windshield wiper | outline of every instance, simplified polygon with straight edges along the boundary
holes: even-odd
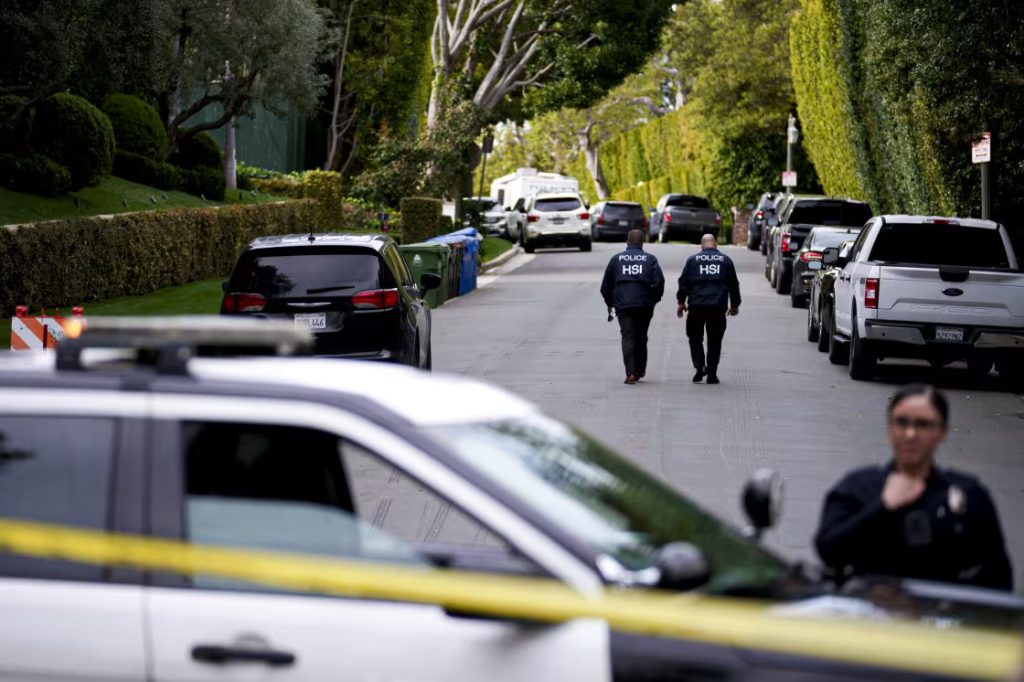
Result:
[[[355,288],[355,285],[334,285],[330,286],[324,287],[319,288],[307,289],[306,294],[313,294],[324,293],[332,291],[343,290]]]

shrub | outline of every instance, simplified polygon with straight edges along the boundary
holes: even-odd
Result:
[[[441,234],[442,220],[442,202],[438,199],[423,197],[407,197],[401,199],[402,229],[404,243],[417,243]]]
[[[304,196],[317,201],[318,209],[318,228],[327,231],[339,229],[341,225],[342,193],[340,172],[312,170],[306,173],[303,178]]]
[[[180,209],[122,214],[109,217],[77,217],[0,230],[0,315],[9,319],[15,305],[74,305],[123,296],[144,294],[162,288],[229,274],[241,249],[255,237],[308,231],[316,210],[312,201],[295,201],[195,209]]]
[[[125,151],[119,150],[116,155],[113,170],[114,175],[135,182],[165,190],[173,190],[182,187],[182,173],[178,168],[167,162],[155,160],[146,156]]]
[[[17,154],[27,154],[30,150],[31,133],[34,117],[34,110],[30,109],[26,112],[15,126],[10,129],[5,128],[0,125],[0,154],[12,153]],[[0,123],[6,122],[23,104],[26,100],[22,97],[11,95],[0,96]]]
[[[217,141],[209,133],[201,132],[195,135],[189,136],[180,141],[177,149],[170,159],[172,163],[184,169],[203,168],[220,168],[222,163],[222,153]]]
[[[239,160],[236,165],[236,184],[239,189],[250,190],[257,186],[252,181],[258,179],[269,179],[285,177],[285,174],[281,172],[249,165]]]
[[[254,177],[250,178],[250,182],[254,188],[258,189],[262,193],[295,198],[302,198],[304,191],[303,183],[301,179],[289,175],[272,178],[260,178]]]
[[[0,155],[0,185],[15,191],[47,196],[57,196],[67,193],[71,185],[71,176],[69,170],[43,155],[35,154],[26,156]]]
[[[155,108],[138,97],[125,94],[111,94],[102,103],[102,109],[110,119],[114,132],[117,149],[161,161],[166,159],[168,144],[167,133]]]
[[[179,170],[181,177],[181,190],[187,193],[213,200],[220,201],[224,199],[226,186],[226,180],[220,168],[196,167],[191,169],[183,169]]]
[[[104,113],[83,98],[61,92],[41,102],[36,110],[32,139],[34,149],[66,167],[70,170],[73,191],[98,184],[103,177],[110,174],[112,168],[115,146],[113,129],[109,119]]]

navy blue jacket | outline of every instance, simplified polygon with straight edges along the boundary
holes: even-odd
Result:
[[[652,307],[661,300],[664,292],[665,280],[657,260],[654,256],[645,252],[641,246],[635,246],[613,256],[607,266],[601,286],[601,293],[606,305],[617,310],[647,306]]]
[[[818,552],[825,564],[843,573],[886,575],[975,585],[1007,590],[1012,589],[1013,576],[996,510],[988,492],[974,477],[952,470],[933,468],[923,493],[916,501],[902,508],[888,510],[880,499],[888,475],[895,469],[891,463],[887,466],[872,466],[853,471],[828,492],[815,541]]]
[[[705,249],[687,259],[678,281],[677,301],[690,306],[724,308],[739,308],[741,301],[739,284],[734,265],[730,258],[716,249]]]

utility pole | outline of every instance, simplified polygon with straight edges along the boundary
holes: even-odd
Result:
[[[478,195],[478,197],[482,197],[484,184],[486,173],[486,168],[487,156],[492,152],[493,146],[493,137],[489,134],[483,139],[482,148],[482,152],[483,156]]]

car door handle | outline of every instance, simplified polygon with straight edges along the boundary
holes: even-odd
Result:
[[[235,662],[260,662],[273,667],[292,666],[296,661],[296,657],[293,653],[268,649],[258,649],[246,647],[198,644],[192,648],[191,655],[194,660],[204,663],[219,664]]]

